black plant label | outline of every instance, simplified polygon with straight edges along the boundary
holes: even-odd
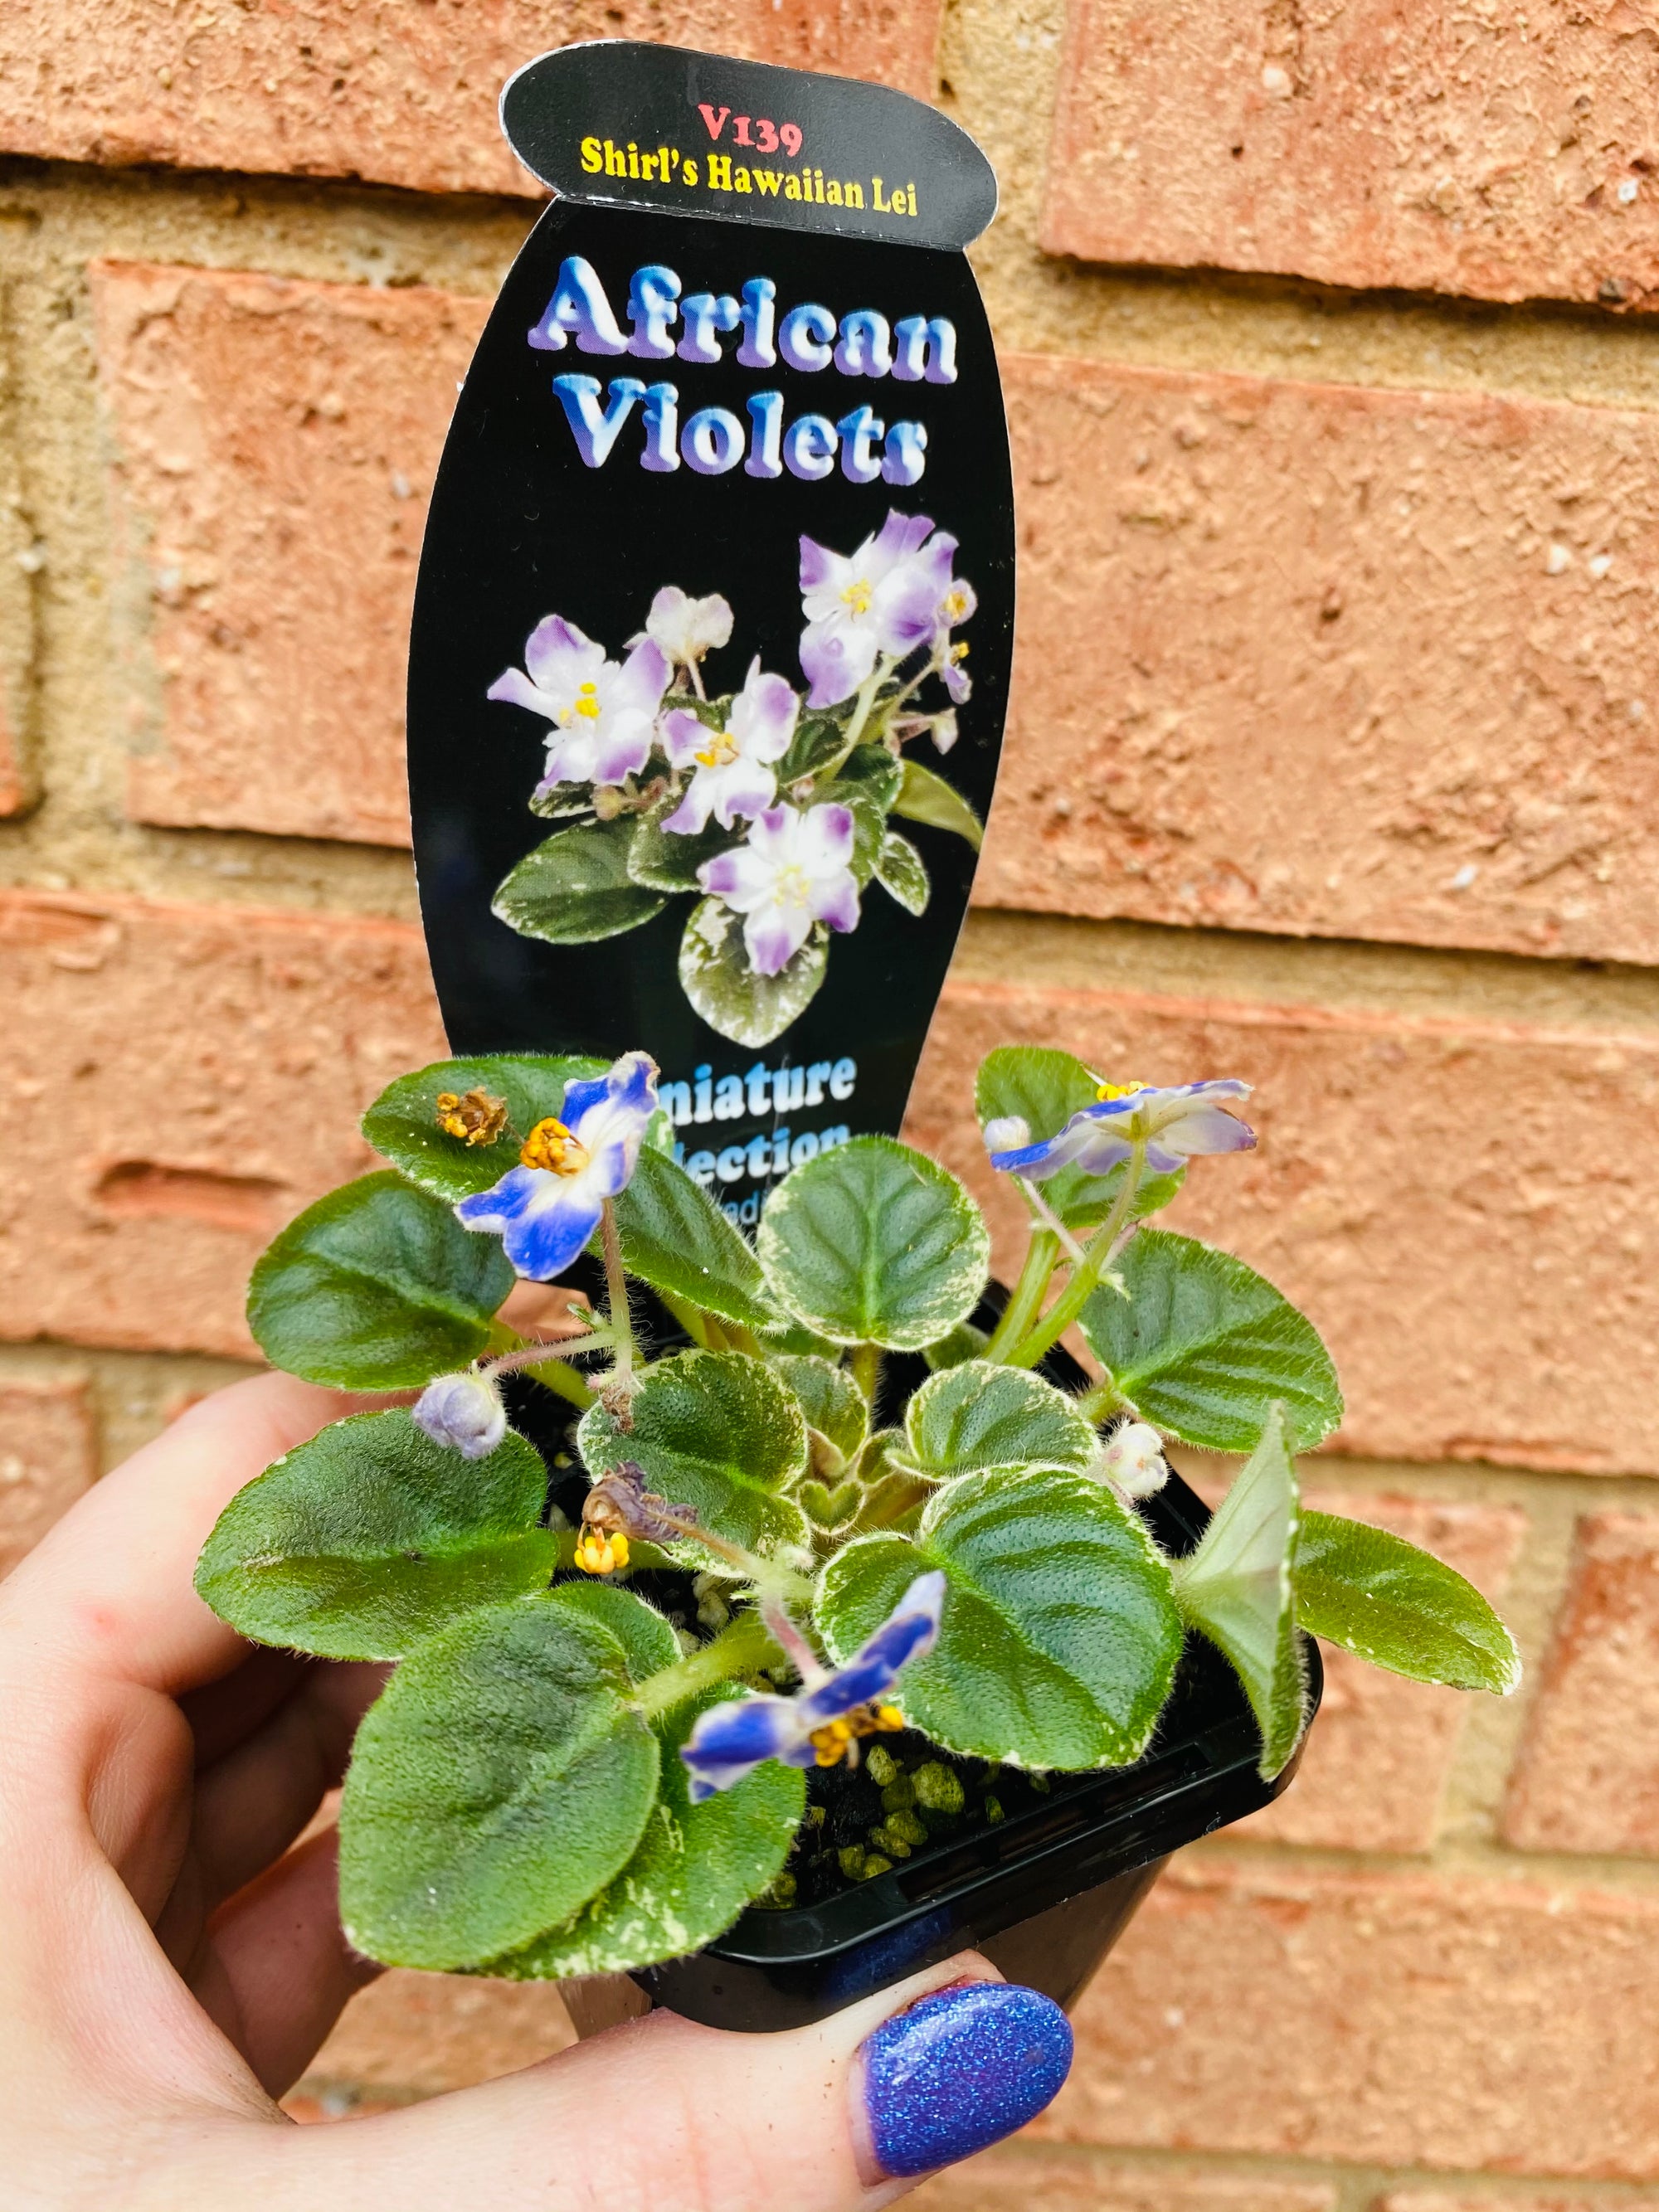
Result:
[[[443,1016],[455,1051],[651,1052],[685,1164],[744,1222],[787,1168],[856,1133],[896,1130],[965,909],[1000,750],[1014,611],[1012,514],[1006,434],[990,331],[962,245],[994,206],[994,187],[978,149],[935,112],[885,88],[619,42],[564,50],[519,73],[502,103],[514,147],[558,191],[507,276],[461,392],[431,504],[411,637],[409,719],[411,800],[423,916]]]

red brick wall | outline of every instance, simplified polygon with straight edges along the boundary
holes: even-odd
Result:
[[[1659,887],[1656,878],[1659,328],[1640,313],[1654,289],[1659,46],[1626,4],[1450,13],[1424,0],[738,0],[178,9],[162,0],[18,0],[1,15],[0,203],[0,977],[10,1131],[0,1175],[0,1570],[109,1462],[248,1356],[240,1286],[270,1229],[363,1160],[354,1115],[389,1072],[439,1048],[410,880],[400,751],[404,633],[426,498],[457,374],[532,209],[492,120],[501,75],[545,44],[611,29],[861,72],[935,95],[983,139],[1003,178],[1004,214],[975,254],[1003,352],[1019,487],[1023,580],[1009,761],[972,917],[917,1091],[913,1130],[986,1187],[968,1103],[976,1055],[1005,1036],[1064,1042],[1140,1076],[1243,1073],[1257,1085],[1258,1152],[1194,1174],[1176,1218],[1231,1243],[1308,1305],[1343,1364],[1350,1413],[1310,1492],[1431,1544],[1508,1607],[1530,1666],[1508,1705],[1401,1686],[1338,1658],[1303,1775],[1286,1801],[1172,1872],[1082,2007],[1074,2079],[1037,2130],[924,2192],[939,2212],[1655,2212],[1659,2202],[1653,1858],[1659,1854]],[[568,2032],[556,1995],[395,1977],[356,2004],[305,2091],[309,2117],[428,2094],[555,2049]]]

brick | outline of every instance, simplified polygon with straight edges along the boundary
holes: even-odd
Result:
[[[1481,2191],[1478,2195],[1423,2189],[1392,2190],[1377,2203],[1376,2212],[1607,2212],[1608,2198],[1561,2193],[1556,2191]],[[1638,2197],[1620,2194],[1616,2201],[1618,2212],[1659,2212],[1659,2198],[1645,2193]]]
[[[1018,1196],[995,1188],[972,1114],[973,1073],[984,1053],[1004,1042],[1063,1045],[1103,1070],[1155,1082],[1237,1073],[1259,1086],[1249,1113],[1261,1141],[1255,1153],[1198,1164],[1168,1217],[1170,1225],[1235,1249],[1309,1312],[1334,1351],[1348,1394],[1343,1449],[1377,1458],[1483,1460],[1537,1468],[1639,1472],[1659,1465],[1659,1414],[1629,1378],[1649,1371],[1656,1328],[1648,1255],[1659,1233],[1659,1154],[1629,1140],[1659,1101],[1659,1038],[1640,1034],[1535,1029],[1342,1009],[1157,996],[1087,988],[1088,951],[1034,926],[1001,956],[1029,980],[1010,984],[968,975],[948,985],[914,1095],[908,1133],[966,1176],[990,1207],[1003,1268],[1017,1264]]]
[[[1602,1512],[1581,1518],[1569,1583],[1523,1741],[1504,1817],[1506,1840],[1523,1849],[1659,1855],[1659,1516]]]
[[[933,93],[939,0],[561,0],[443,1],[416,9],[396,0],[300,0],[280,7],[177,9],[169,0],[11,0],[0,20],[0,149],[114,165],[150,162],[235,171],[356,176],[422,191],[540,191],[509,155],[495,119],[499,90],[511,71],[550,46],[590,38],[644,38],[887,82],[928,97]]]
[[[8,706],[3,685],[0,685],[0,817],[13,817],[27,810],[32,795],[23,759],[15,737],[12,719]]]
[[[1457,13],[1405,0],[1359,0],[1345,7],[1262,7],[1260,0],[1069,0],[1042,240],[1048,251],[1090,259],[1286,273],[1346,286],[1430,289],[1510,301],[1540,297],[1637,306],[1652,304],[1659,206],[1650,179],[1659,54],[1641,14],[1619,0],[1527,11],[1493,7]]]
[[[1330,2212],[1336,2202],[1334,2190],[1322,2183],[1304,2183],[1255,2175],[1209,2172],[1163,2163],[1140,2165],[1097,2159],[1042,2154],[1023,2143],[983,2154],[924,2183],[911,2200],[915,2212]]]
[[[373,2102],[465,2087],[530,2065],[568,2046],[574,2039],[555,1984],[513,1984],[393,1970],[356,1996],[311,2066],[298,2094],[322,2106],[321,2118],[341,2105],[340,2091],[367,2092]]]
[[[1337,1647],[1324,1646],[1324,1698],[1297,1778],[1279,1801],[1230,1832],[1255,1840],[1353,1850],[1425,1852],[1435,1841],[1438,1807],[1469,1701],[1465,1694],[1389,1675]],[[1525,1516],[1516,1509],[1395,1497],[1361,1496],[1314,1487],[1306,1495],[1310,1506],[1381,1526],[1434,1553],[1498,1601],[1525,1528]]]
[[[1659,2031],[1659,1991],[1650,1966],[1659,1926],[1659,1900],[1477,1879],[1354,1874],[1181,1860],[1156,1887],[1078,2008],[1079,2062],[1037,2133],[1109,2147],[1252,2154],[1388,2166],[1647,2180],[1659,2174],[1659,2106],[1654,2099],[1651,2053]]]
[[[0,1383],[0,1576],[9,1571],[95,1479],[98,1473],[94,1424],[88,1386],[84,1379],[38,1380],[15,1377]]]
[[[1006,363],[1017,472],[1023,568],[1011,748],[976,893],[981,902],[1100,916],[1655,962],[1659,924],[1645,890],[1659,862],[1650,793],[1659,763],[1659,650],[1645,614],[1659,550],[1659,415],[1486,395],[1381,391],[1015,356]]]
[[[118,547],[148,584],[136,633],[123,640],[131,684],[129,811],[140,820],[408,844],[403,732],[408,627],[427,500],[455,397],[489,305],[422,289],[377,289],[141,264],[94,265],[91,286],[101,381],[113,421],[118,456],[112,470]]]
[[[441,1055],[443,1048],[419,933],[391,922],[13,890],[0,893],[0,1002],[6,1006],[12,1140],[0,1165],[0,1335],[21,1340],[40,1334],[117,1347],[251,1354],[241,1311],[249,1267],[270,1234],[301,1206],[372,1163],[355,1126],[360,1111],[393,1074]]]

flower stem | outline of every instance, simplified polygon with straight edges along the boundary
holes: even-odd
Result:
[[[1007,1357],[1008,1364],[1027,1368],[1036,1365],[1079,1316],[1112,1255],[1120,1233],[1132,1218],[1132,1209],[1144,1172],[1146,1148],[1144,1141],[1133,1144],[1116,1201],[1085,1249],[1082,1260],[1073,1267],[1065,1288],[1042,1320],[1021,1340]]]
[[[634,1384],[634,1344],[626,1282],[622,1259],[619,1234],[613,1202],[608,1198],[602,1202],[602,1234],[608,1305],[607,1322],[615,1343],[616,1354],[612,1382],[623,1391],[631,1391]]]
[[[861,1343],[853,1348],[849,1361],[850,1371],[873,1416],[881,1370],[882,1351],[878,1344]]]
[[[1053,1231],[1033,1224],[1026,1257],[1018,1279],[999,1322],[981,1357],[988,1362],[1003,1362],[1010,1346],[1018,1344],[1034,1322],[1060,1254],[1060,1241]]]
[[[647,1722],[678,1705],[703,1689],[783,1662],[784,1656],[757,1611],[744,1610],[715,1638],[680,1661],[648,1678],[640,1687],[634,1703]]]
[[[560,1358],[544,1359],[543,1364],[526,1369],[532,1378],[553,1393],[565,1399],[581,1410],[586,1410],[596,1402],[595,1395],[574,1368]]]
[[[1128,1403],[1118,1389],[1114,1380],[1109,1376],[1097,1382],[1075,1402],[1076,1410],[1087,1420],[1097,1423],[1126,1407]]]

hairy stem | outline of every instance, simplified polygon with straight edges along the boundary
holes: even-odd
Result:
[[[1008,1358],[1008,1364],[1026,1368],[1036,1365],[1079,1316],[1116,1249],[1120,1234],[1132,1220],[1132,1210],[1146,1166],[1145,1141],[1133,1144],[1118,1196],[1109,1215],[1091,1240],[1080,1261],[1074,1266],[1064,1290],[1044,1317],[1017,1346]]]
[[[873,1416],[881,1372],[882,1352],[880,1346],[872,1343],[861,1343],[853,1348],[848,1363],[851,1373]]]
[[[678,1705],[704,1689],[783,1662],[785,1656],[757,1611],[744,1610],[714,1639],[675,1664],[659,1672],[640,1686],[634,1702],[647,1721]]]
[[[1033,1225],[1020,1276],[996,1327],[981,1357],[988,1361],[1001,1363],[1034,1323],[1060,1255],[1060,1240],[1052,1230]]]
[[[596,1402],[595,1395],[574,1368],[557,1358],[545,1359],[539,1364],[525,1369],[533,1380],[584,1411]]]
[[[631,1390],[634,1382],[634,1344],[627,1289],[621,1254],[620,1237],[613,1202],[607,1198],[602,1204],[602,1235],[608,1306],[607,1322],[615,1343],[614,1382],[623,1390]]]
[[[1113,1379],[1109,1376],[1097,1382],[1076,1401],[1076,1410],[1091,1423],[1096,1423],[1122,1410],[1129,1409],[1129,1403],[1118,1389]]]

